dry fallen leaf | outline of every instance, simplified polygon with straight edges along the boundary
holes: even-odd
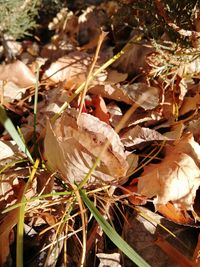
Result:
[[[93,106],[93,108],[92,112],[89,113],[96,117],[108,124],[109,124],[109,120],[110,116],[109,114],[104,100],[101,96],[98,95],[93,97],[91,103],[89,104]]]
[[[75,52],[71,53],[66,56],[60,58],[56,61],[51,64],[50,67],[46,70],[45,75],[50,78],[53,82],[64,82],[64,85],[66,89],[70,89],[75,88],[85,81],[88,73],[88,68],[91,64],[92,60],[92,58],[89,54],[82,52]],[[101,82],[105,81],[107,77],[107,74],[103,73],[101,73],[96,77],[96,81]]]
[[[129,129],[123,134],[121,136],[121,140],[125,147],[132,147],[136,145],[140,144],[144,142],[153,141],[163,140],[167,140],[169,138],[167,138],[158,132],[157,131],[137,125],[137,126],[134,127]]]
[[[18,219],[18,209],[15,209],[4,215],[1,214],[0,233],[0,266],[5,266],[6,262],[9,260],[10,248],[10,234],[13,228],[17,223]],[[5,175],[1,175],[0,180],[1,180],[0,187],[0,206],[1,210],[2,210],[15,203],[20,199],[23,191],[24,185],[24,183],[20,182],[17,177],[15,180],[13,177],[6,177]]]
[[[98,85],[92,86],[89,90],[89,92],[96,95],[101,95],[102,97],[114,100],[123,102],[129,104],[133,104],[133,102],[129,97],[127,93],[122,90],[120,86],[116,85],[107,84],[107,82],[105,85],[101,85],[97,84]]]
[[[120,263],[120,254],[118,253],[109,254],[103,253],[98,253],[97,255],[98,259],[99,257],[100,263],[98,267],[122,267],[122,265]]]
[[[146,208],[140,206],[135,208],[137,212],[131,214],[125,221],[123,230],[124,238],[128,244],[132,246],[151,266],[160,267],[166,266],[165,267],[176,267],[180,266],[172,260],[157,246],[155,244],[155,239],[160,235],[167,239],[170,238],[170,234],[162,229],[159,225],[159,223],[174,233],[181,232],[181,228],[173,223],[166,220],[161,216],[151,211]],[[126,258],[125,257],[124,266],[128,267],[132,267],[133,263]]]
[[[199,144],[195,142],[191,134],[186,134],[174,147],[168,146],[166,150],[166,155],[162,162],[158,164],[152,164],[146,167],[143,174],[139,179],[138,184],[138,193],[139,193],[150,198],[154,197],[154,204],[157,208],[160,205],[164,205],[171,201],[175,206],[176,208],[184,210],[192,210],[196,192],[199,187],[200,183],[200,148]]]
[[[159,205],[158,209],[159,213],[160,213],[167,218],[175,223],[177,223],[186,225],[191,225],[191,226],[195,224],[195,220],[191,217],[187,211],[180,210],[175,207],[171,202],[169,202],[165,205]]]
[[[160,99],[160,93],[159,88],[149,86],[145,83],[134,83],[129,85],[123,86],[123,89],[127,94],[131,100],[132,100],[145,110],[149,110],[153,109],[159,105]]]
[[[131,104],[136,103],[145,110],[149,110],[153,109],[159,105],[160,99],[160,93],[158,88],[150,86],[144,83],[136,83],[128,85],[117,85],[119,84],[113,85],[111,84],[106,81],[103,85],[99,85],[99,84],[90,88],[90,93],[98,95],[100,94],[103,97],[111,99],[118,101],[124,102],[131,105]]]
[[[180,115],[186,114],[186,113],[197,109],[200,104],[200,95],[198,94],[195,95],[191,97],[185,97],[180,109],[179,114]]]
[[[143,45],[137,44],[133,44],[131,49],[128,51],[123,55],[114,63],[114,67],[116,67],[120,70],[127,73],[136,75],[137,74],[143,72],[141,71],[147,68],[146,60],[146,56],[154,50],[150,47],[147,47]]]
[[[12,103],[16,100],[20,100],[25,92],[26,90],[25,88],[21,88],[12,82],[8,82],[0,81],[0,87],[1,89],[0,94],[3,99],[3,101],[8,101],[6,102]]]
[[[106,141],[109,140],[110,146],[102,155],[100,164],[92,174],[89,183],[98,183],[101,181],[108,182],[113,180],[116,181],[124,176],[128,168],[128,164],[126,161],[126,156],[124,152],[124,147],[115,131],[106,123],[91,115],[84,113],[81,114],[77,121],[77,111],[71,110],[70,114],[66,112],[52,125],[48,120],[47,125],[47,130],[44,142],[44,151],[47,163],[52,170],[60,172],[65,179],[72,183],[80,183],[89,171],[96,159],[99,155]]]
[[[18,86],[22,88],[28,87],[34,85],[36,81],[35,75],[33,73],[22,61],[18,60],[17,60],[13,63],[12,63],[4,65],[0,65],[0,80],[5,81],[10,81],[14,83]]]

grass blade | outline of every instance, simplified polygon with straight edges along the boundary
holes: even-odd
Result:
[[[20,136],[15,127],[10,119],[7,115],[5,110],[4,109],[2,105],[0,105],[0,121],[1,123],[10,135],[12,138],[16,143],[22,152],[24,152],[32,163],[33,163],[33,159],[25,144],[22,140]]]
[[[150,265],[141,257],[134,251],[132,247],[127,244],[115,230],[104,218],[101,214],[89,199],[85,193],[81,190],[80,189],[80,194],[85,204],[93,215],[96,220],[102,228],[105,233],[116,246],[128,257],[136,264],[140,267],[150,267]]]

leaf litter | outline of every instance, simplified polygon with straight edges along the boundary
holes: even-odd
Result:
[[[87,8],[81,15],[68,9],[61,10],[57,15],[58,20],[63,16],[59,23],[49,23],[49,30],[55,33],[46,44],[35,49],[34,42],[30,40],[30,46],[22,48],[24,52],[18,52],[18,59],[13,63],[1,63],[0,68],[1,104],[5,106],[16,126],[20,126],[19,132],[35,157],[40,157],[42,161],[28,190],[22,195],[31,172],[24,153],[16,149],[5,131],[1,127],[0,166],[0,204],[1,210],[0,221],[0,266],[14,266],[16,233],[16,227],[21,199],[25,199],[26,208],[24,226],[24,241],[27,245],[24,257],[25,265],[56,266],[68,265],[81,266],[80,259],[86,259],[86,264],[100,260],[95,266],[115,266],[132,266],[129,260],[120,254],[114,245],[110,244],[89,212],[80,203],[75,188],[81,186],[101,212],[103,217],[110,220],[128,243],[152,266],[197,266],[199,248],[198,231],[191,237],[191,229],[198,229],[200,218],[199,197],[200,175],[199,116],[199,56],[198,47],[188,48],[174,47],[172,41],[160,47],[146,38],[131,45],[133,36],[137,36],[138,32],[130,31],[126,41],[130,46],[112,66],[104,70],[94,78],[92,74],[114,55],[114,49],[108,42],[110,35],[106,36],[94,67],[84,100],[80,95],[73,97],[74,92],[86,81],[95,53],[102,27],[111,33],[110,27],[120,27],[115,16],[122,8],[115,0]],[[33,142],[34,128],[33,102],[36,79],[34,71],[41,59],[39,87],[39,102],[37,108],[36,143]],[[91,251],[84,255],[85,244],[91,240],[90,233],[94,233],[92,228],[97,229],[94,242],[90,247]],[[67,101],[69,105],[56,120],[52,119]],[[127,111],[132,106],[136,110],[126,117]],[[112,40],[117,48],[118,42],[117,37]],[[88,174],[96,162],[96,166],[87,179]],[[23,114],[17,119],[14,114]],[[186,242],[187,238],[191,238],[192,242]],[[119,127],[119,120],[124,121]]]

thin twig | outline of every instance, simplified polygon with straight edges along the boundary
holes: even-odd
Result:
[[[99,38],[95,54],[87,76],[83,91],[81,93],[81,100],[80,104],[79,113],[78,117],[79,117],[82,111],[83,107],[86,94],[88,90],[88,87],[90,82],[90,78],[92,75],[92,73],[94,69],[95,65],[97,61],[101,46],[107,34],[108,33],[106,33],[102,31],[99,37]]]

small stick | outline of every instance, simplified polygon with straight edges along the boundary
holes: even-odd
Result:
[[[83,108],[84,102],[85,97],[88,90],[88,87],[91,80],[90,78],[92,75],[95,65],[97,61],[101,46],[107,34],[108,33],[106,33],[102,31],[99,37],[99,38],[96,50],[93,61],[90,67],[86,80],[86,82],[85,82],[83,91],[81,93],[81,100],[79,112],[78,119],[81,113]]]

